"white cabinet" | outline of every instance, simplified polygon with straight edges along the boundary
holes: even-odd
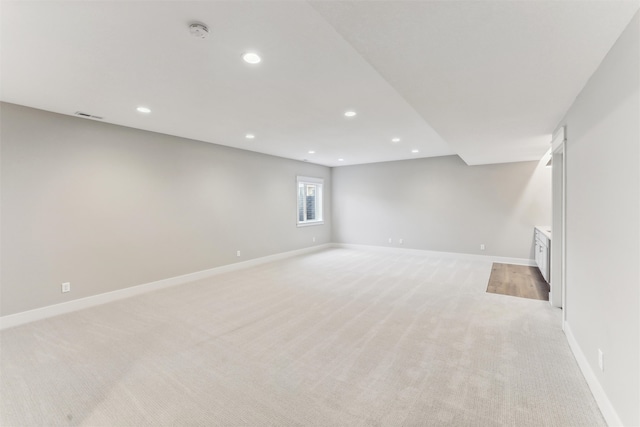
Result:
[[[535,230],[535,260],[537,265],[540,270],[542,275],[548,283],[550,280],[550,236],[546,233],[550,233],[549,231],[536,227]]]

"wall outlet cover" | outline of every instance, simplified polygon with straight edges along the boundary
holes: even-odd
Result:
[[[601,349],[598,349],[598,363],[599,367],[602,372],[604,371],[604,366],[603,353]]]

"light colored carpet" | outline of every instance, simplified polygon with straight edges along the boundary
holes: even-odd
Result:
[[[3,331],[1,335],[1,395],[0,420],[3,426],[68,425],[143,426],[147,425],[256,426],[280,425],[355,426],[495,426],[596,426],[605,424],[560,328],[560,312],[545,302],[485,293],[492,262],[460,260],[422,255],[403,255],[348,249],[333,249],[239,271]]]

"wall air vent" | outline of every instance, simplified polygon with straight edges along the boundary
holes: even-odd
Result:
[[[103,117],[92,115],[83,112],[77,111],[73,114],[80,117],[95,119],[100,120],[104,119],[103,118]]]

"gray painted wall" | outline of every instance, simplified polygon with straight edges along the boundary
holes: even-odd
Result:
[[[551,225],[551,168],[545,168],[546,162],[529,162],[476,166],[468,166],[457,156],[442,157],[333,168],[333,241],[342,243],[389,246],[388,239],[393,238],[392,246],[399,246],[399,238],[404,240],[402,247],[416,249],[533,259],[534,225]],[[486,244],[486,251],[480,251],[480,244]]]
[[[566,310],[567,322],[579,346],[624,425],[640,426],[640,118],[640,20],[638,13],[602,62],[560,124],[567,126],[566,164],[567,182],[566,251]],[[598,367],[598,348],[604,351],[604,373]]]
[[[1,264],[1,314],[6,315],[237,262],[329,242],[331,226],[331,170],[325,167],[144,131],[7,104],[1,104]],[[296,174],[325,178],[325,225],[297,228],[296,223]],[[72,292],[61,294],[61,282],[71,282]],[[242,250],[242,258],[236,258],[236,250]]]

